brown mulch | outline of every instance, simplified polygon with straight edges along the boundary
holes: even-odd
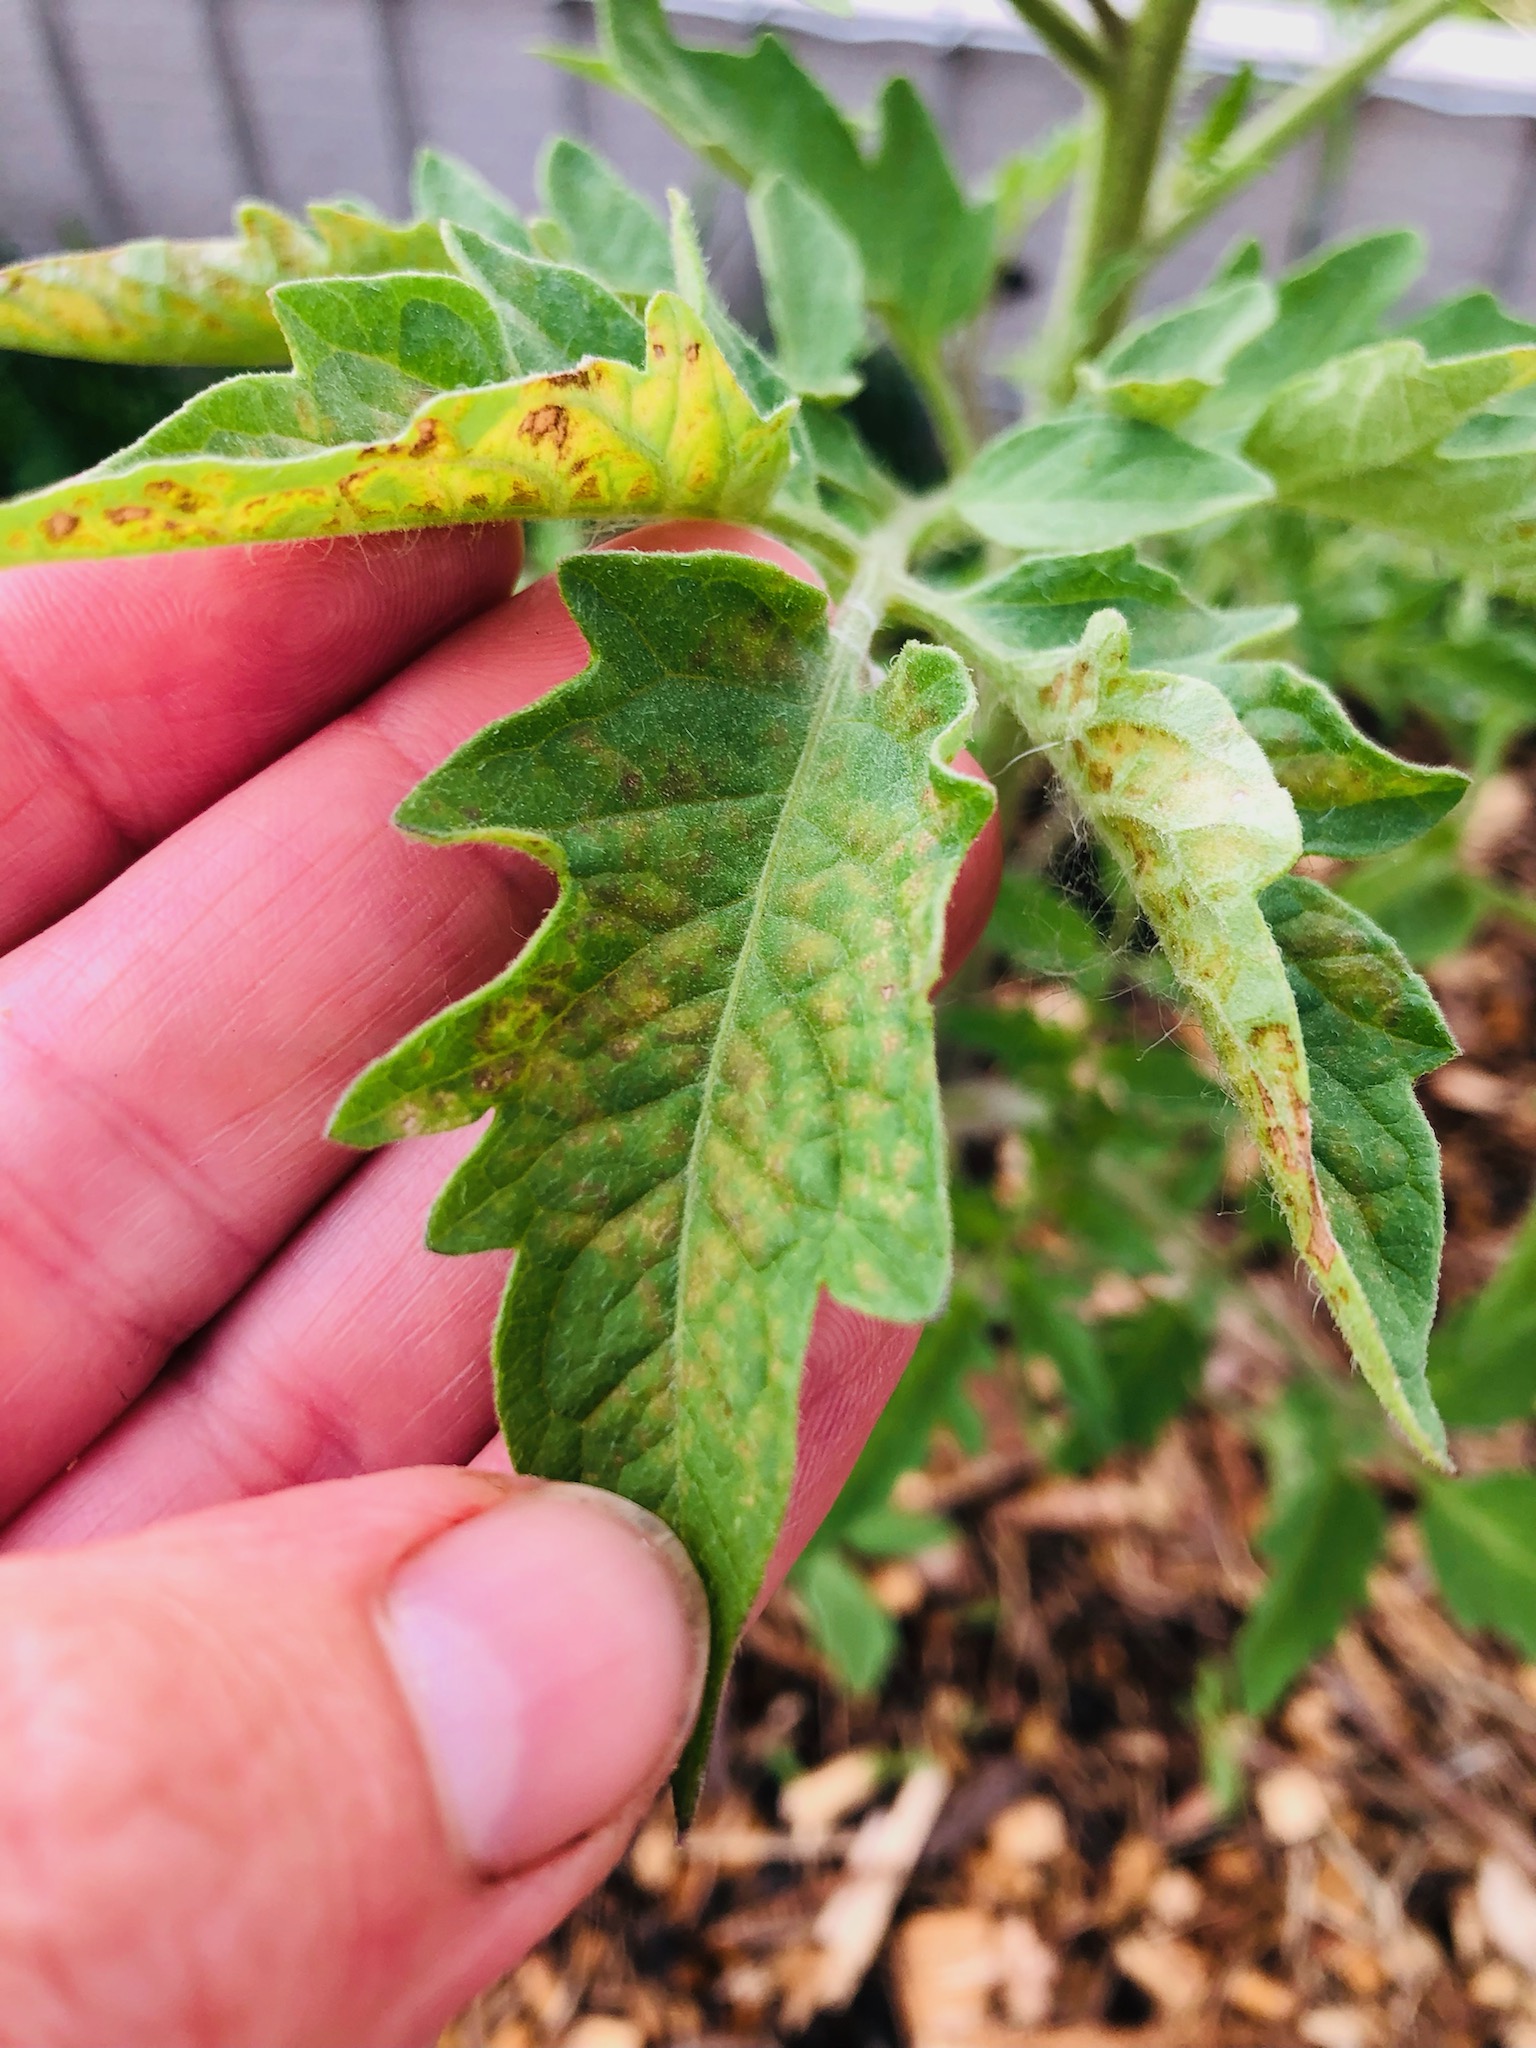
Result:
[[[1386,1494],[1396,1520],[1366,1608],[1262,1726],[1219,1713],[1198,1728],[1191,1706],[1201,1668],[1226,1651],[1263,1578],[1250,1546],[1264,1511],[1262,1470],[1232,1407],[1285,1371],[1274,1325],[1317,1326],[1299,1283],[1272,1271],[1258,1281],[1271,1329],[1236,1305],[1220,1324],[1201,1403],[1152,1448],[1074,1480],[1047,1474],[1023,1445],[998,1382],[979,1384],[993,1443],[969,1461],[942,1439],[926,1472],[902,1481],[899,1504],[953,1513],[963,1538],[943,1551],[872,1568],[874,1592],[902,1624],[903,1653],[878,1702],[850,1702],[826,1681],[790,1594],[780,1594],[745,1643],[699,1824],[681,1844],[660,1807],[614,1878],[556,1935],[453,2025],[441,2048],[632,2048],[793,2040],[828,2048],[1536,2048],[1536,1666],[1448,1621],[1421,1559],[1407,1495]],[[1466,1054],[1430,1082],[1426,1102],[1445,1146],[1451,1295],[1479,1286],[1493,1268],[1536,1180],[1536,931],[1498,921],[1431,975]],[[1507,789],[1476,856],[1500,880],[1536,889],[1534,806]],[[1466,1443],[1463,1468],[1532,1461],[1533,1433],[1518,1427]],[[1233,1800],[1218,1801],[1224,1760]]]

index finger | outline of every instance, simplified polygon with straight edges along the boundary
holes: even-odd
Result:
[[[520,533],[512,525],[201,550],[167,557],[51,564],[0,572],[0,952],[26,938],[98,889],[141,853],[372,689],[443,632],[511,592],[521,557]]]

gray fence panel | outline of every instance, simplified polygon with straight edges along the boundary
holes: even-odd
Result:
[[[751,291],[740,203],[637,108],[541,64],[530,54],[539,43],[590,37],[590,11],[578,0],[0,0],[0,238],[28,252],[56,246],[82,221],[91,232],[216,232],[237,192],[252,186],[290,208],[317,194],[348,190],[402,208],[411,142],[430,138],[469,157],[524,205],[533,201],[536,162],[546,137],[560,129],[588,137],[657,198],[675,181],[693,193],[728,290]],[[1520,308],[1536,312],[1536,123],[1504,115],[1450,116],[1383,99],[1362,108],[1355,160],[1321,210],[1331,233],[1406,222],[1425,231],[1433,253],[1418,296],[1495,281]],[[967,175],[979,179],[1006,150],[1036,141],[1075,111],[1076,93],[1047,60],[1025,51],[963,46],[954,50],[794,35],[801,57],[847,102],[866,107],[892,70],[908,70],[929,98]],[[1153,303],[1190,289],[1238,234],[1256,233],[1276,260],[1288,256],[1316,207],[1314,150],[1299,151],[1177,251],[1147,291]],[[1040,315],[1039,291],[998,308],[993,345],[1003,355],[1022,344]],[[1042,283],[1055,263],[1062,231],[1059,207],[1036,230],[1024,264]],[[684,24],[699,40],[740,47],[745,30],[697,18]]]

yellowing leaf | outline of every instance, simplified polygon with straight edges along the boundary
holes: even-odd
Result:
[[[674,512],[751,517],[766,505],[789,462],[792,402],[763,419],[741,390],[704,324],[678,298],[660,293],[649,307],[644,368],[598,358],[558,373],[446,392],[402,415],[388,439],[340,439],[334,427],[385,372],[398,372],[403,343],[376,342],[366,357],[328,337],[313,343],[349,379],[325,394],[300,375],[239,377],[202,394],[134,447],[93,472],[0,506],[0,562],[10,563],[532,516],[635,519]],[[421,284],[416,303],[451,321],[456,344],[474,333],[443,296],[472,289],[455,281],[396,277],[363,283],[396,298]],[[392,332],[411,332],[406,307]]]
[[[472,740],[407,798],[399,822],[422,837],[523,846],[559,872],[561,901],[509,971],[417,1032],[360,1078],[336,1115],[335,1135],[365,1145],[496,1116],[437,1200],[428,1240],[444,1252],[519,1246],[495,1340],[499,1408],[518,1469],[614,1487],[669,1520],[701,1569],[715,1626],[704,1722],[680,1771],[683,1804],[697,1785],[720,1681],[776,1540],[793,1475],[798,1382],[819,1290],[870,1315],[917,1321],[940,1307],[949,1273],[947,1189],[928,993],[939,967],[946,899],[966,847],[992,810],[991,792],[950,768],[974,702],[963,665],[944,649],[908,646],[878,688],[868,687],[864,642],[828,628],[825,596],[771,566],[728,554],[654,555],[578,555],[560,570],[561,589],[593,652],[584,674]]]
[[[1429,995],[1387,937],[1325,890],[1326,916],[1298,882],[1278,886],[1303,850],[1293,801],[1219,689],[1201,678],[1130,669],[1128,627],[1118,611],[1102,610],[1089,622],[1075,655],[1046,678],[955,595],[920,606],[909,588],[905,615],[949,636],[991,674],[1096,833],[1116,856],[1203,1026],[1231,1093],[1253,1135],[1293,1239],[1369,1384],[1408,1439],[1431,1463],[1445,1463],[1445,1435],[1426,1385],[1425,1352],[1439,1259],[1439,1182],[1410,1082],[1455,1049]],[[1316,1131],[1308,1031],[1327,1059],[1327,1128]],[[1271,905],[1297,956],[1283,954],[1267,913]],[[1296,991],[1306,994],[1306,1032]]]
[[[268,294],[270,287],[286,279],[332,274],[451,268],[435,222],[395,224],[349,207],[319,204],[310,207],[310,227],[258,201],[237,208],[234,236],[199,240],[145,239],[107,248],[39,258],[0,270],[0,346],[54,355],[127,363],[230,367],[282,366],[289,358]]]

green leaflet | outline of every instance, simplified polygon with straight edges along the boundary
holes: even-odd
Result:
[[[859,389],[861,380],[853,368],[865,345],[864,290],[862,268],[856,247],[833,215],[796,181],[776,174],[753,187],[748,199],[748,210],[779,367],[792,388],[806,395],[827,399],[847,398]]]
[[[1031,737],[1048,748],[1063,784],[1120,862],[1175,974],[1198,1013],[1232,1093],[1254,1136],[1292,1236],[1374,1392],[1423,1456],[1443,1463],[1444,1434],[1425,1385],[1424,1358],[1441,1231],[1437,1177],[1426,1201],[1410,1081],[1454,1051],[1427,993],[1384,934],[1314,885],[1290,882],[1270,891],[1302,851],[1293,803],[1219,691],[1201,678],[1130,670],[1126,622],[1108,610],[1090,622],[1076,657],[1044,684],[978,640],[968,642],[995,675]],[[1336,1069],[1316,1104],[1305,1030]]]
[[[1289,271],[1278,282],[1278,309],[1274,323],[1241,351],[1228,366],[1221,388],[1200,409],[1198,425],[1201,434],[1224,433],[1251,421],[1274,389],[1340,354],[1376,340],[1383,317],[1415,278],[1423,262],[1423,247],[1416,235],[1400,231],[1373,235],[1327,248]]]
[[[594,655],[582,676],[472,741],[406,799],[399,822],[422,837],[521,845],[559,873],[559,905],[506,974],[416,1033],[359,1079],[336,1114],[335,1135],[364,1146],[497,1113],[487,1135],[438,1198],[428,1236],[438,1250],[520,1247],[494,1341],[500,1413],[518,1467],[612,1487],[665,1515],[697,1561],[711,1598],[715,1649],[708,1705],[679,1777],[683,1806],[691,1805],[726,1664],[774,1543],[791,1483],[799,1373],[819,1288],[870,1314],[913,1321],[936,1311],[949,1278],[947,1197],[928,992],[939,967],[945,900],[965,849],[991,810],[991,793],[950,770],[973,703],[964,668],[947,651],[909,646],[877,691],[864,688],[863,655],[827,631],[825,596],[766,564],[727,554],[577,556],[560,569],[561,589]]]
[[[990,194],[994,205],[994,253],[1000,262],[1013,257],[1039,217],[1071,181],[1082,158],[1082,128],[1074,121],[1049,131],[1040,144],[1009,153],[1000,160],[992,174]]]
[[[869,1529],[874,1517],[886,1508],[892,1488],[903,1473],[924,1464],[934,1428],[952,1417],[963,1398],[962,1382],[969,1374],[986,1371],[991,1362],[983,1315],[976,1301],[958,1293],[940,1320],[925,1329],[910,1360],[833,1505],[812,1540],[817,1546],[842,1540],[855,1528]]]
[[[789,1581],[802,1605],[807,1627],[837,1682],[856,1698],[876,1693],[895,1657],[899,1640],[895,1623],[878,1603],[858,1572],[839,1549],[819,1546],[804,1553],[792,1570]]]
[[[1400,338],[1343,358],[1279,390],[1249,436],[1245,450],[1274,474],[1281,495],[1302,509],[1347,519],[1435,549],[1492,585],[1528,595],[1536,588],[1536,550],[1532,547],[1530,510],[1536,490],[1535,344],[1524,341],[1471,356],[1432,357],[1420,341]]]
[[[526,228],[515,208],[468,164],[448,153],[428,148],[417,152],[412,168],[411,193],[415,214],[420,221],[448,221],[523,254],[532,254],[532,243]]]
[[[279,281],[332,273],[369,274],[401,269],[444,270],[450,266],[435,221],[398,225],[340,204],[312,204],[307,226],[259,202],[245,202],[235,212],[236,235],[204,241],[140,240],[111,248],[35,259],[0,270],[0,346],[102,361],[241,368],[285,364],[288,352],[267,294]]]
[[[1508,315],[1491,293],[1483,290],[1470,290],[1438,304],[1400,330],[1405,337],[1419,341],[1432,360],[1478,354],[1519,344],[1536,342],[1536,326]]]
[[[775,36],[764,34],[747,54],[684,47],[673,39],[659,0],[599,0],[603,62],[578,68],[646,105],[690,147],[744,187],[777,172],[793,178],[835,215],[861,254],[871,304],[888,323],[899,345],[924,350],[981,308],[993,273],[993,207],[966,202],[932,120],[906,79],[890,80],[879,101],[874,155],[865,156],[859,133]]]
[[[767,504],[788,465],[793,403],[762,418],[739,387],[706,327],[678,298],[658,293],[648,308],[644,367],[600,359],[548,376],[502,381],[508,346],[496,309],[484,295],[457,278],[399,275],[377,280],[330,280],[280,287],[273,297],[299,367],[293,374],[238,377],[201,393],[144,439],[90,473],[0,506],[0,563],[517,517],[637,518],[684,511],[750,518]],[[479,386],[423,397],[438,384]]]
[[[540,187],[554,230],[550,252],[577,264],[616,292],[642,300],[675,284],[667,229],[655,212],[599,154],[563,136],[552,144],[541,166]]]
[[[1435,445],[1487,403],[1536,381],[1536,345],[1522,344],[1476,355],[1432,361],[1418,341],[1397,338],[1338,358],[1287,383],[1277,391],[1245,439],[1245,453],[1270,473],[1282,497],[1306,508],[1347,513],[1348,492],[1353,478],[1392,467]]]
[[[1044,679],[1070,657],[1092,615],[1109,605],[1120,611],[1130,627],[1135,658],[1151,667],[1169,667],[1236,654],[1289,629],[1297,616],[1291,606],[1213,610],[1193,599],[1170,572],[1140,561],[1130,545],[1094,553],[1034,557],[964,590],[963,605],[991,640],[1016,655],[1029,657],[1031,669]]]
[[[1503,1631],[1530,1657],[1536,1658],[1536,1473],[1507,1471],[1465,1480],[1431,1484],[1421,1509],[1421,1526],[1432,1565],[1448,1606],[1466,1627],[1489,1626]]]
[[[1426,1379],[1426,1351],[1435,1308],[1444,1225],[1438,1147],[1412,1089],[1414,1081],[1456,1055],[1457,1048],[1426,984],[1368,917],[1315,882],[1290,875],[1266,888],[1259,901],[1284,962],[1300,1021],[1311,1088],[1313,1164],[1309,1227],[1318,1235],[1309,1263],[1368,1381],[1421,1451],[1443,1462],[1445,1436]]]
[[[1013,429],[990,442],[952,487],[958,513],[984,538],[1023,549],[1104,549],[1154,533],[1177,531],[1264,501],[1274,490],[1267,477],[1242,460],[1189,442],[1161,427],[1140,420],[1088,415],[1074,415]]]
[[[1365,1598],[1368,1573],[1380,1554],[1387,1524],[1378,1493],[1350,1471],[1351,1460],[1377,1448],[1360,1430],[1362,1418],[1349,1413],[1320,1379],[1296,1378],[1264,1419],[1263,1433],[1271,1496],[1270,1514],[1255,1546],[1271,1561],[1270,1580],[1251,1610],[1233,1648],[1243,1707],[1251,1714],[1267,1713],[1314,1655],[1326,1647]]]
[[[1455,768],[1430,768],[1401,759],[1373,743],[1356,727],[1331,689],[1282,661],[1202,662],[1200,671],[1222,690],[1249,734],[1262,746],[1279,781],[1295,802],[1306,852],[1355,859],[1396,847],[1430,829],[1462,799],[1469,779]]]
[[[1529,1210],[1501,1266],[1481,1293],[1452,1312],[1433,1336],[1430,1349],[1430,1383],[1450,1427],[1489,1428],[1536,1412],[1536,1209]]]
[[[503,331],[509,368],[523,374],[564,369],[590,354],[642,367],[646,358],[644,325],[621,300],[584,271],[522,255],[470,229],[445,224],[444,243],[459,272],[490,301]]]
[[[1128,328],[1103,355],[1080,372],[1083,387],[1119,414],[1174,428],[1220,385],[1228,366],[1241,349],[1271,326],[1278,306],[1273,288],[1261,280],[1239,279],[1219,283],[1174,310],[1153,316]]]

